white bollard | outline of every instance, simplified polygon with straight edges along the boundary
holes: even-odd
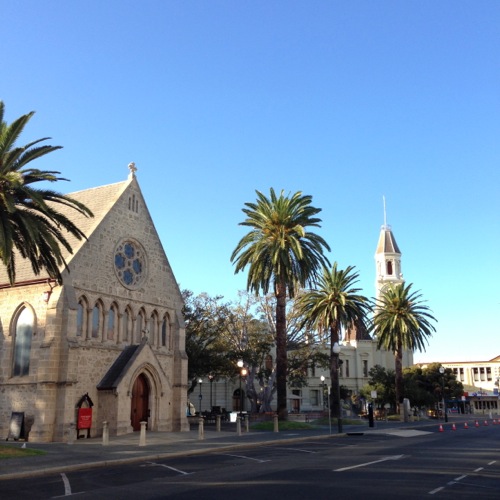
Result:
[[[67,444],[69,445],[73,445],[74,444],[75,436],[75,423],[70,423],[69,429],[68,440]]]
[[[221,431],[221,415],[216,415],[216,431],[219,432]]]
[[[199,424],[198,429],[198,439],[200,440],[204,440],[204,420],[201,416],[198,421]]]
[[[246,431],[248,434],[249,430],[249,415],[247,415],[243,418],[245,418],[245,423]]]
[[[236,424],[237,422],[237,435],[240,436],[242,435],[241,428],[241,418],[239,415],[237,418]]]
[[[102,445],[105,446],[109,445],[109,430],[108,423],[107,421],[103,421],[103,428],[102,441]]]
[[[140,434],[139,446],[146,446],[146,428],[147,422],[145,421],[141,421],[140,424],[141,425]]]
[[[278,416],[276,413],[273,417],[274,423],[274,432],[279,432]]]

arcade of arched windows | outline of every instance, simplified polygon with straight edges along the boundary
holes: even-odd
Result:
[[[76,317],[75,334],[78,339],[109,344],[138,344],[146,336],[153,347],[171,350],[173,346],[172,330],[173,326],[172,321],[173,315],[154,309],[148,314],[145,307],[133,308],[130,304],[120,310],[119,305],[113,301],[107,307],[101,299],[92,301],[82,294],[78,301]]]

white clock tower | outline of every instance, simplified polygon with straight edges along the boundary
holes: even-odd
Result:
[[[397,244],[391,228],[386,222],[385,211],[385,199],[384,202],[384,224],[381,228],[375,255],[376,269],[376,281],[375,285],[376,291],[376,298],[379,299],[381,293],[386,285],[390,283],[395,284],[399,284],[404,282],[401,265],[401,252]]]

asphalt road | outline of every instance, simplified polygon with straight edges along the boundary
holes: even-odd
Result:
[[[146,462],[118,467],[102,468],[28,479],[4,481],[0,483],[0,499],[42,499],[72,496],[83,499],[203,499],[275,500],[284,499],[413,499],[427,498],[448,499],[500,499],[500,428],[491,426],[474,429],[438,432],[437,427],[431,432],[403,430],[391,435],[381,433],[348,436],[332,439],[313,439],[293,444],[276,444],[242,450],[171,459],[158,462]]]

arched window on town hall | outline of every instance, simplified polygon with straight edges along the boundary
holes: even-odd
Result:
[[[265,358],[265,369],[269,371],[272,371],[273,369],[273,358],[269,353]]]
[[[14,340],[13,365],[13,376],[22,376],[29,375],[31,347],[32,339],[35,329],[35,318],[32,309],[27,307],[23,306],[18,312],[15,318],[13,326]]]
[[[87,334],[86,335],[87,329],[87,314],[88,308],[87,301],[83,297],[78,301],[77,312],[77,325],[76,334],[77,336],[86,338]]]
[[[393,275],[393,262],[390,260],[388,260],[387,263],[387,275]]]

